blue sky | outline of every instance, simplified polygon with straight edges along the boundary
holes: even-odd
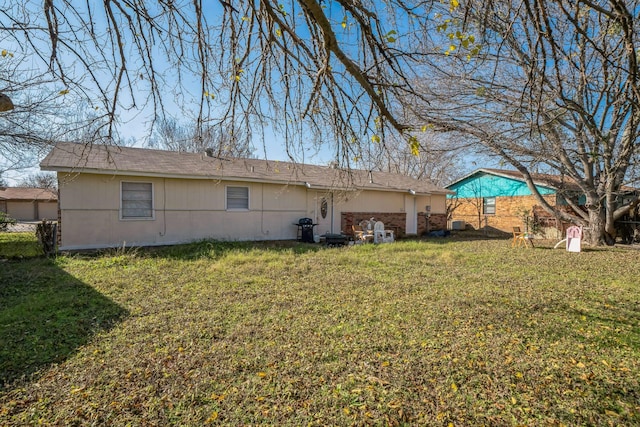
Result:
[[[186,76],[182,88],[174,94],[169,93],[175,82],[171,80],[172,76],[169,62],[160,55],[154,55],[156,64],[162,72],[167,73],[167,94],[175,96],[175,104],[170,95],[165,100],[168,104],[168,109],[178,111],[185,105],[195,108],[191,103],[195,104],[202,95],[197,75]],[[135,146],[145,147],[149,137],[148,123],[152,116],[152,111],[148,108],[141,110],[132,110],[120,109],[118,113],[123,124],[119,129],[121,140],[136,140]],[[269,159],[286,161],[290,159],[283,141],[283,137],[277,133],[271,124],[264,128],[264,140],[261,135],[254,140],[256,156],[262,157],[266,155]],[[297,161],[303,161],[307,163],[326,164],[334,158],[334,148],[325,143],[320,150],[308,143],[308,136],[303,148],[297,147],[292,153]],[[45,23],[42,12],[42,1],[26,0],[22,6],[33,11],[31,18],[34,25],[41,25],[43,30],[38,32],[43,47],[48,43]],[[344,16],[341,8],[328,9],[334,20],[334,24],[344,41],[355,45],[356,40],[349,31],[349,15],[345,26],[341,29]],[[222,7],[219,1],[207,1],[205,13],[210,24],[214,26],[222,14]],[[0,50],[4,49],[17,52],[21,51],[14,41],[0,37]],[[98,33],[103,31],[105,19],[104,12],[93,14],[93,20]],[[139,89],[135,95],[143,99],[147,94],[144,80],[132,82]],[[95,104],[99,109],[101,102],[85,98],[86,108],[90,110]],[[91,0],[87,2],[97,11],[103,11],[101,2]],[[35,56],[34,64],[43,69],[47,65]],[[5,10],[17,7],[13,2],[5,0]],[[371,134],[362,135],[364,145],[371,142]],[[0,25],[7,25],[7,16],[0,13]],[[216,102],[222,102],[222,97],[211,100],[211,107],[215,112]],[[61,83],[60,87],[53,85],[47,89],[54,91],[65,89]],[[74,19],[72,14],[67,13],[63,16],[70,21]],[[388,21],[389,28],[382,29],[383,32],[394,28],[393,23]],[[38,168],[27,171],[21,171],[18,175],[34,172]],[[175,114],[179,118],[189,120],[187,115]],[[11,173],[3,175],[12,179],[17,173]],[[75,3],[74,7],[84,8],[83,3]],[[77,76],[81,75],[82,69],[76,69]],[[107,81],[101,81],[98,75],[99,84],[107,84]],[[288,8],[292,3],[285,1]],[[328,2],[329,8],[333,4]],[[354,86],[355,91],[360,89]],[[92,44],[88,43],[83,48]]]
[[[13,61],[21,60],[27,68],[46,70],[47,49],[49,41],[43,14],[41,1],[27,0],[22,6],[32,12],[28,17],[32,26],[42,28],[32,32],[36,45],[41,47],[44,54],[42,58],[30,50],[28,44],[21,34],[17,32],[15,38],[5,35],[0,37],[0,51],[6,51],[16,56]],[[145,147],[149,136],[148,122],[153,118],[153,111],[148,107],[141,110],[133,110],[119,109],[120,121],[124,124],[119,127],[120,138],[125,141],[136,140],[135,146]],[[276,160],[289,160],[281,135],[277,135],[272,127],[266,126],[264,134],[264,140],[260,138],[255,140],[256,149],[255,154],[260,157],[265,156],[265,150],[268,158]],[[182,87],[176,96],[184,96],[183,100],[187,103],[192,102],[202,95],[197,75],[188,76],[182,83]],[[18,17],[17,4],[2,2],[3,10],[0,14],[0,26],[7,27],[12,25],[9,16],[13,18]],[[213,26],[223,12],[218,1],[205,2],[207,19]],[[304,154],[305,161],[312,163],[328,163],[332,156],[328,150],[317,153],[308,149]],[[15,184],[15,179],[38,170],[38,167],[26,170],[6,172],[3,176]],[[97,95],[94,100],[88,99],[78,105],[85,105],[87,113],[93,113],[95,105],[98,113],[102,112]],[[105,13],[94,13],[93,18],[97,32],[104,31]],[[171,73],[168,62],[164,60],[162,55],[154,55],[156,64],[163,73]],[[45,86],[39,89],[54,93],[65,90],[64,82]],[[170,95],[165,100],[169,109],[178,112],[183,105],[176,105]],[[137,94],[139,103],[148,93],[141,83]],[[90,0],[89,4],[98,12],[102,11],[101,2]],[[76,72],[76,78],[84,72],[81,68],[69,68],[70,73]],[[74,21],[73,14],[66,13],[63,18]],[[167,81],[167,91],[174,85],[176,81]],[[103,80],[98,76],[99,84],[108,85],[108,80]],[[21,99],[19,95],[14,99],[14,103],[20,103]],[[82,4],[77,3],[73,7],[85,8]],[[27,18],[21,17],[20,21],[27,21]],[[62,95],[71,98],[72,94]],[[304,153],[293,153],[298,156]],[[99,74],[99,69],[93,71]],[[215,100],[212,106],[215,110]],[[175,115],[181,118],[181,113]],[[137,87],[139,82],[134,83]]]

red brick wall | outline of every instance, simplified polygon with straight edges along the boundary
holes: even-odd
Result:
[[[482,228],[485,226],[501,230],[507,232],[512,232],[512,228],[515,226],[523,227],[522,212],[528,210],[530,215],[533,215],[533,207],[538,204],[534,196],[516,196],[512,197],[496,197],[496,213],[493,215],[483,215],[481,210],[480,220],[479,224],[477,203],[482,210],[482,199],[457,199],[457,202],[449,198],[448,203],[460,203],[453,212],[451,221],[465,221],[467,225],[477,229]],[[555,195],[548,195],[544,197],[551,205],[555,204]]]
[[[342,212],[341,217],[341,230],[346,234],[352,234],[352,225],[357,225],[364,220],[369,220],[373,217],[377,221],[382,221],[385,225],[386,229],[394,230],[397,237],[402,237],[406,232],[406,213],[394,213],[372,212]]]
[[[418,215],[417,234],[420,236],[430,231],[441,230],[447,230],[447,219],[446,214],[431,214],[427,222],[427,218],[424,212],[420,212]]]
[[[372,217],[377,221],[382,221],[385,225],[385,229],[390,229],[395,231],[396,237],[403,237],[406,233],[406,213],[359,212],[343,212],[341,215],[341,229],[346,234],[351,234],[351,225],[357,225],[364,220],[368,220]],[[432,214],[429,219],[429,231],[446,229],[447,222],[445,214]],[[424,235],[427,231],[427,219],[423,211],[418,214],[417,235]]]

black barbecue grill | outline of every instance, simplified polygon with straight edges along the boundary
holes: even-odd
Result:
[[[313,243],[314,241],[314,227],[318,224],[314,224],[312,218],[300,218],[298,223],[293,224],[298,227],[297,236],[297,240],[302,242]]]

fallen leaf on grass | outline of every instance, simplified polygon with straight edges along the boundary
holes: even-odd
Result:
[[[210,416],[205,422],[207,424],[214,422],[218,417],[218,411],[214,411]]]

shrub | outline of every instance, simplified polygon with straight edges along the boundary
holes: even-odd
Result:
[[[42,222],[37,225],[36,230],[36,236],[42,248],[43,252],[46,256],[51,256],[55,254],[56,248],[56,224],[43,218]]]
[[[0,231],[5,231],[8,229],[8,225],[12,225],[16,223],[16,220],[10,217],[7,213],[3,212],[0,211]]]

